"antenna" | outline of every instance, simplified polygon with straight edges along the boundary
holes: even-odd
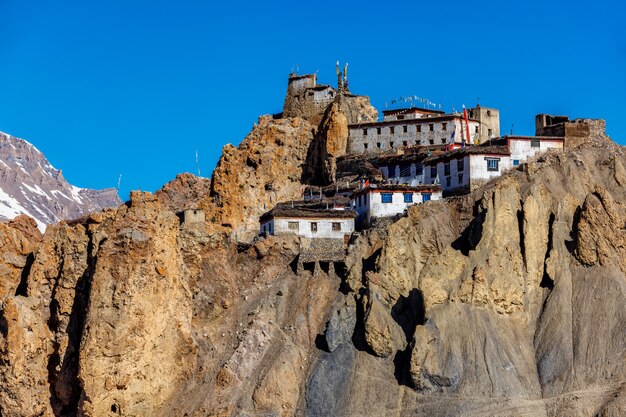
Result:
[[[119,193],[120,187],[122,176],[122,174],[120,174],[118,180],[117,189]]]
[[[196,160],[198,176],[202,175],[201,174],[200,172],[199,161],[198,151],[196,148],[196,155],[195,160]]]

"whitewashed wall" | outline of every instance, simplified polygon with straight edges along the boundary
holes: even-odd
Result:
[[[423,202],[423,195],[426,192],[410,192],[413,196],[413,201],[408,203],[404,202],[404,196],[405,192],[401,191],[392,192],[390,191],[379,190],[363,194],[364,201],[360,204],[355,197],[352,202],[353,208],[358,212],[358,222],[363,225],[370,225],[372,217],[387,217],[396,215],[404,212],[409,206]],[[382,203],[382,193],[392,193],[392,203]],[[431,200],[438,200],[442,198],[442,191],[431,192]]]
[[[486,155],[470,155],[470,180],[487,180],[502,175],[502,173],[512,167],[511,158],[507,155],[496,155],[492,156]],[[498,171],[488,171],[486,158],[499,158]]]
[[[330,219],[276,218],[261,224],[261,232],[265,231],[262,226],[266,225],[268,233],[275,235],[294,234],[308,238],[330,238],[343,239],[346,234],[351,234],[355,229],[355,219],[346,219],[336,218]],[[299,226],[297,230],[289,229],[289,222],[297,222]],[[339,223],[342,229],[338,231],[332,230],[332,223]],[[317,223],[317,232],[311,231],[311,223]],[[269,232],[270,222],[272,230]]]
[[[511,154],[512,165],[516,165],[512,161],[518,161],[519,163],[523,163],[536,154],[546,152],[550,149],[563,149],[563,141],[549,140],[543,140],[539,139],[539,147],[532,147],[532,141],[528,139],[509,139],[509,147]]]

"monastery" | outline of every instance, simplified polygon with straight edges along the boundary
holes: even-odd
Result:
[[[382,111],[382,121],[366,96],[352,94],[348,89],[347,64],[342,73],[337,65],[337,88],[316,83],[316,74],[299,75],[290,73],[283,112],[275,117],[303,117],[315,126],[323,121],[329,107],[334,103],[339,104],[348,121],[348,137],[345,151],[332,161],[336,166],[336,177],[324,184],[312,184],[305,188],[301,201],[280,203],[260,218],[260,235],[294,234],[309,239],[329,240],[347,244],[352,233],[370,228],[383,219],[403,215],[410,206],[470,192],[510,169],[522,169],[523,164],[541,154],[575,146],[592,131],[604,131],[604,121],[591,119],[570,120],[567,116],[536,115],[534,136],[500,135],[500,115],[498,109],[478,105],[460,112],[446,113],[440,110],[412,106]]]

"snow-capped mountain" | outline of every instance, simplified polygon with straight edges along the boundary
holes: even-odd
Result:
[[[61,171],[54,168],[40,151],[27,141],[0,132],[0,221],[12,219],[18,215],[25,214],[34,218],[42,232],[46,225],[55,223],[61,220],[69,220],[78,218],[88,213],[108,207],[112,207],[122,204],[115,189],[111,188],[100,190],[78,188],[68,183],[63,176]]]

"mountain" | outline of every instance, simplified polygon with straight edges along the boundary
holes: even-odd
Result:
[[[344,259],[316,260],[303,240],[294,236],[275,236],[245,244],[235,237],[252,234],[257,215],[280,199],[296,198],[303,191],[299,179],[307,170],[307,148],[322,151],[317,159],[325,167],[332,155],[317,145],[306,120],[264,118],[238,148],[227,145],[211,182],[182,174],[156,194],[133,192],[129,203],[74,222],[53,224],[42,238],[24,218],[0,226],[0,270],[5,271],[0,292],[0,414],[6,416],[377,416],[427,415],[438,416],[621,416],[626,414],[626,157],[623,149],[596,131],[574,148],[548,154],[510,171],[465,195],[410,207],[407,214],[354,237]],[[205,211],[206,221],[188,222],[177,215],[182,209],[199,207]]]
[[[361,155],[345,160],[349,124],[375,114],[366,98],[340,93],[327,104],[316,101],[316,89],[298,97],[312,97],[307,111],[261,117],[239,146],[225,145],[211,180],[182,173],[156,193],[132,192],[130,202],[71,221],[51,224],[42,237],[32,219],[22,216],[0,225],[0,416],[238,416],[541,416],[626,416],[626,152],[606,136],[603,121],[575,121],[564,128],[564,149],[540,154],[463,194],[411,206],[406,211],[350,236],[345,250],[322,239],[307,239],[292,235],[258,237],[258,217],[281,202],[294,201],[330,185],[331,197],[366,178],[383,177],[374,160]],[[22,143],[18,144],[31,150],[30,161],[12,154],[13,171],[23,172],[40,153]]]
[[[47,225],[55,223],[61,220],[69,220],[81,217],[91,212],[122,204],[114,188],[99,190],[80,188],[69,184],[63,176],[61,171],[54,168],[47,160],[43,154],[27,141],[0,132],[0,221],[12,219],[21,214],[25,214],[35,219],[39,228],[43,231]]]

